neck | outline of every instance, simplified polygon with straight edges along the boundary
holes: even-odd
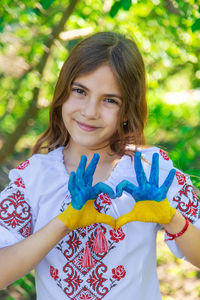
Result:
[[[112,171],[115,167],[119,161],[120,157],[113,153],[108,151],[111,149],[107,149],[91,150],[80,148],[73,147],[69,144],[64,150],[63,152],[64,162],[66,169],[69,175],[72,171],[76,171],[80,161],[80,159],[83,154],[87,156],[88,160],[87,161],[87,165],[89,164],[94,154],[94,153],[98,153],[100,155],[100,159],[99,161],[93,177],[93,184],[95,184],[99,182],[104,182],[110,175]]]
[[[109,156],[110,157],[114,155],[116,155],[107,147],[103,148],[94,150],[83,147],[77,147],[75,146],[70,143],[65,147],[64,152],[64,154],[67,158],[67,160],[75,162],[79,162],[82,155],[86,155],[89,162],[91,160],[94,154],[94,153],[98,153],[100,155],[100,159],[103,160],[107,160]]]
[[[63,153],[65,165],[67,167],[68,171],[75,170],[76,170],[78,166],[82,155],[86,155],[87,157],[87,165],[91,160],[94,154],[94,153],[98,153],[100,155],[100,159],[98,165],[104,165],[116,163],[120,158],[120,157],[111,151],[110,147],[107,147],[96,150],[90,149],[83,147],[78,146],[78,147],[72,143],[70,143],[64,148]]]

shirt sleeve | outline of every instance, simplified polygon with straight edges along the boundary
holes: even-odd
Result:
[[[181,172],[180,170],[176,169],[176,173],[173,181],[167,194],[167,198],[171,206],[178,210],[181,214],[187,217],[192,224],[199,228],[200,228],[200,202],[194,190],[191,180],[189,176]],[[183,255],[180,249],[174,240],[166,241],[167,245],[174,255],[180,258],[184,256]],[[168,170],[168,173],[173,166],[172,162],[169,158],[161,149],[160,151],[160,159],[161,165],[167,168],[167,163],[169,167]],[[165,237],[167,240],[167,236],[165,233]],[[165,176],[166,178],[166,173]]]
[[[10,177],[12,178],[8,186],[1,192],[0,197],[0,247],[3,247],[11,245],[17,242],[22,240],[27,237],[32,233],[32,211],[26,189],[23,179],[19,175],[16,170]]]

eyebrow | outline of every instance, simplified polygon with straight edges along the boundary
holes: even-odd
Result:
[[[72,85],[75,85],[80,87],[86,90],[87,91],[89,91],[89,89],[85,86],[78,82],[72,82]],[[118,96],[120,95],[114,94],[104,94],[105,97],[113,97],[117,98],[122,101],[122,97]]]

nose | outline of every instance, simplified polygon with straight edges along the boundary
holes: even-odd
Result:
[[[89,100],[85,102],[84,107],[83,107],[81,112],[84,117],[88,119],[97,119],[99,114],[99,106],[96,100],[97,99],[87,99]]]

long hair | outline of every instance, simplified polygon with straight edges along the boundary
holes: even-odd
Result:
[[[73,48],[67,59],[64,63],[59,76],[55,89],[52,103],[50,109],[50,116],[48,128],[37,141],[33,149],[33,153],[37,153],[44,149],[51,151],[61,146],[65,146],[68,144],[70,137],[62,119],[62,105],[68,99],[73,81],[80,75],[88,73],[96,69],[105,63],[110,66],[121,91],[123,100],[118,125],[115,133],[110,140],[110,147],[113,152],[119,155],[128,154],[127,144],[136,146],[141,145],[145,145],[144,130],[147,118],[146,88],[145,69],[143,59],[135,42],[117,33],[109,32],[99,32],[83,40]]]

